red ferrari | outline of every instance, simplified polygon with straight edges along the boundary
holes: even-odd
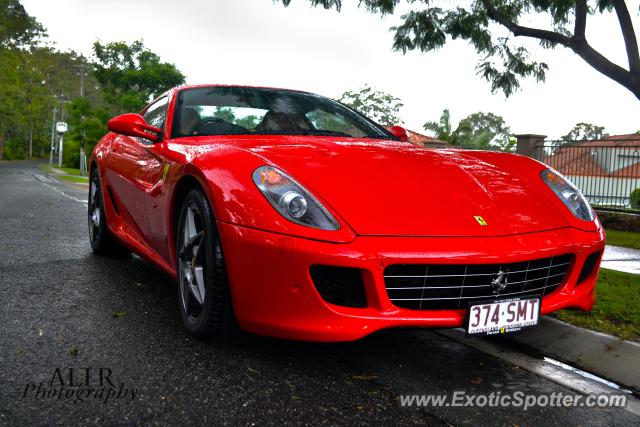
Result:
[[[339,103],[311,93],[279,89],[210,85],[173,88],[146,107],[142,114],[125,114],[109,121],[110,132],[97,145],[90,160],[89,235],[93,251],[99,254],[134,251],[176,279],[182,322],[189,333],[201,338],[227,336],[237,326],[249,332],[292,339],[323,341],[355,340],[385,327],[465,327],[469,334],[506,333],[537,324],[539,316],[563,308],[591,309],[594,302],[594,286],[604,246],[604,231],[582,193],[557,172],[530,158],[507,153],[449,149],[429,149],[408,144],[403,128],[386,129]]]

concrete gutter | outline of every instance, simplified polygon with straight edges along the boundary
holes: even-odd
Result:
[[[500,338],[507,342],[511,342],[545,356],[555,359],[613,382],[627,388],[640,392],[640,344],[635,342],[627,341],[605,334],[574,326],[550,317],[543,317],[538,327],[524,329],[524,331]]]

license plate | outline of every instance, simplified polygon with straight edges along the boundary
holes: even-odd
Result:
[[[467,326],[466,330],[468,335],[486,335],[501,334],[518,331],[523,328],[538,325],[540,310],[540,297],[532,297],[530,298],[522,298],[503,300],[499,300],[480,302],[474,302],[469,304]]]

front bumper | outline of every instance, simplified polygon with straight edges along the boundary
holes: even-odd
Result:
[[[564,282],[559,289],[543,299],[540,312],[546,314],[569,306],[590,311],[594,302],[594,288],[600,259],[587,279],[575,286],[587,255],[604,250],[604,233],[567,228],[521,235],[488,238],[432,237],[379,237],[361,236],[349,243],[336,244],[294,237],[218,222],[230,283],[234,308],[240,327],[247,331],[259,334],[306,341],[346,341],[355,340],[381,329],[396,327],[458,327],[463,325],[467,310],[413,310],[395,307],[388,298],[383,276],[384,269],[391,264],[432,263],[446,264],[501,263],[518,262],[572,253],[574,261]],[[309,271],[312,265],[324,265],[359,268],[363,270],[363,279],[367,302],[367,308],[351,308],[330,304],[323,300],[312,283]]]

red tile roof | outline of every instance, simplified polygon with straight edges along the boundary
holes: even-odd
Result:
[[[565,175],[640,178],[640,135],[635,134],[608,136],[600,140],[582,141],[567,144],[553,149],[552,153],[545,155],[542,161]],[[633,157],[635,162],[624,167],[608,170],[605,166],[606,161],[619,161],[620,155]],[[603,159],[599,163],[598,159]]]
[[[448,143],[429,136],[418,133],[407,129],[408,141],[409,142],[415,145],[420,145],[428,147],[444,147],[448,146]]]

